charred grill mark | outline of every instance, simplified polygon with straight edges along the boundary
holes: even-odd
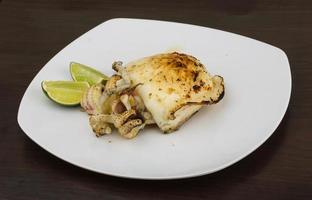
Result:
[[[179,68],[177,69],[182,68],[187,68],[187,65],[182,61],[184,60],[179,61],[181,60],[177,60],[173,61],[173,62],[174,63],[170,62],[170,66],[172,67]],[[169,61],[168,64],[169,66]]]
[[[193,71],[191,72],[193,76],[193,81],[195,82],[199,74],[199,72],[197,71]]]
[[[166,76],[164,74],[163,76],[164,80],[167,82],[168,81]]]
[[[176,64],[176,68],[177,67],[180,68],[178,67],[183,67],[183,64],[182,63],[178,61],[179,62],[174,63]]]
[[[204,86],[205,83],[201,80],[200,81],[200,86]]]
[[[223,89],[222,92],[219,96],[218,99],[217,99],[211,103],[217,103],[221,100],[222,100],[225,94],[225,89],[223,85]]]
[[[200,92],[201,86],[197,85],[196,85],[195,86],[194,84],[193,89],[196,94],[199,90]]]
[[[199,67],[202,68],[204,68],[203,64],[199,63]]]

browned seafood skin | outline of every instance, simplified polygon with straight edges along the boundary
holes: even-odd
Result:
[[[117,72],[107,81],[104,92],[106,100],[109,101],[110,109],[104,109],[110,113],[101,114],[97,117],[92,118],[93,129],[99,136],[103,134],[109,134],[108,123],[112,123],[118,130],[121,136],[129,139],[134,137],[147,125],[156,123],[163,133],[169,133],[178,129],[201,108],[205,105],[218,103],[224,96],[224,80],[222,76],[209,74],[203,64],[193,56],[182,53],[175,52],[169,53],[158,54],[140,59],[129,63],[123,67],[121,61],[112,63],[112,68]]]
[[[214,104],[219,102],[224,97],[224,82],[223,77],[216,75],[210,75],[203,64],[193,56],[182,53],[174,52],[172,53],[168,53],[158,54],[128,63],[125,68],[131,80],[132,84],[143,84],[136,91],[141,95],[147,108],[152,114],[157,124],[163,131],[167,132],[167,130],[176,130],[180,122],[174,122],[175,125],[170,126],[169,124],[176,119],[175,113],[179,110],[189,112],[185,115],[192,115],[192,112],[196,112],[200,105]],[[187,116],[180,116],[180,120],[184,122],[190,117]],[[190,109],[181,109],[186,106]],[[195,105],[192,109],[190,105]]]

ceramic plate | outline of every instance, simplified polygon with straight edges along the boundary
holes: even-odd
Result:
[[[86,33],[67,46],[48,62],[36,76],[30,84],[25,93],[21,102],[18,114],[18,121],[21,128],[33,141],[52,154],[72,164],[95,172],[122,177],[144,179],[171,179],[197,176],[215,172],[233,164],[252,152],[262,144],[274,131],[281,121],[285,113],[289,102],[291,90],[291,75],[290,68],[286,54],[280,49],[265,43],[242,36],[214,29],[192,25],[169,22],[137,19],[112,19],[101,24]],[[210,73],[223,76],[225,81],[225,95],[222,101],[215,105],[205,107],[188,121],[177,131],[171,134],[163,134],[156,128],[146,128],[136,138],[129,140],[120,137],[117,133],[99,138],[95,137],[89,126],[87,114],[76,108],[68,108],[60,106],[52,102],[43,94],[40,84],[42,80],[70,80],[69,63],[75,61],[92,66],[109,75],[113,74],[111,67],[113,61],[120,60],[126,63],[135,59],[167,51],[177,51],[193,55],[204,64]]]

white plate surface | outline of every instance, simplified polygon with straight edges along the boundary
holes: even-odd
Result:
[[[18,116],[18,121],[21,128],[32,140],[52,154],[68,162],[80,167],[100,173],[123,177],[143,179],[167,179],[191,177],[211,173],[224,168],[238,161],[259,147],[275,130],[285,114],[290,99],[291,87],[291,74],[287,56],[282,50],[267,44],[242,36],[205,27],[169,22],[133,19],[112,19],[101,24],[80,37],[66,47],[47,63],[32,81],[25,93],[20,105]],[[57,105],[49,100],[42,92],[40,85],[42,80],[63,80],[70,79],[69,68],[69,62],[76,61],[93,66],[107,74],[114,74],[111,65],[113,61],[120,60],[126,63],[138,58],[172,50],[188,53],[200,59],[210,73],[223,76],[225,81],[225,95],[222,101],[215,105],[206,107],[193,117],[177,131],[171,134],[164,135],[157,128],[147,128],[132,140],[123,139],[117,134],[96,138],[89,127],[88,116],[77,108],[65,108]]]

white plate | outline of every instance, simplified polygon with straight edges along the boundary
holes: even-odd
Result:
[[[242,36],[205,27],[169,22],[133,19],[112,19],[101,24],[80,37],[65,48],[49,61],[36,76],[27,89],[21,102],[18,114],[18,121],[21,128],[32,140],[52,154],[74,165],[96,172],[122,177],[144,179],[169,179],[191,177],[211,173],[222,169],[236,162],[252,152],[264,142],[275,130],[285,114],[290,99],[291,87],[291,74],[287,57],[283,51],[270,45]],[[209,72],[223,76],[225,80],[225,95],[222,101],[216,105],[206,107],[193,117],[177,131],[171,134],[164,135],[157,128],[147,128],[132,140],[123,139],[117,134],[96,138],[89,127],[88,116],[77,108],[66,108],[59,106],[52,102],[42,93],[40,85],[42,80],[63,80],[70,79],[69,68],[70,61],[76,61],[95,67],[107,74],[112,75],[111,63],[116,60],[128,61],[169,50],[175,50],[193,55],[199,59],[207,68]]]

